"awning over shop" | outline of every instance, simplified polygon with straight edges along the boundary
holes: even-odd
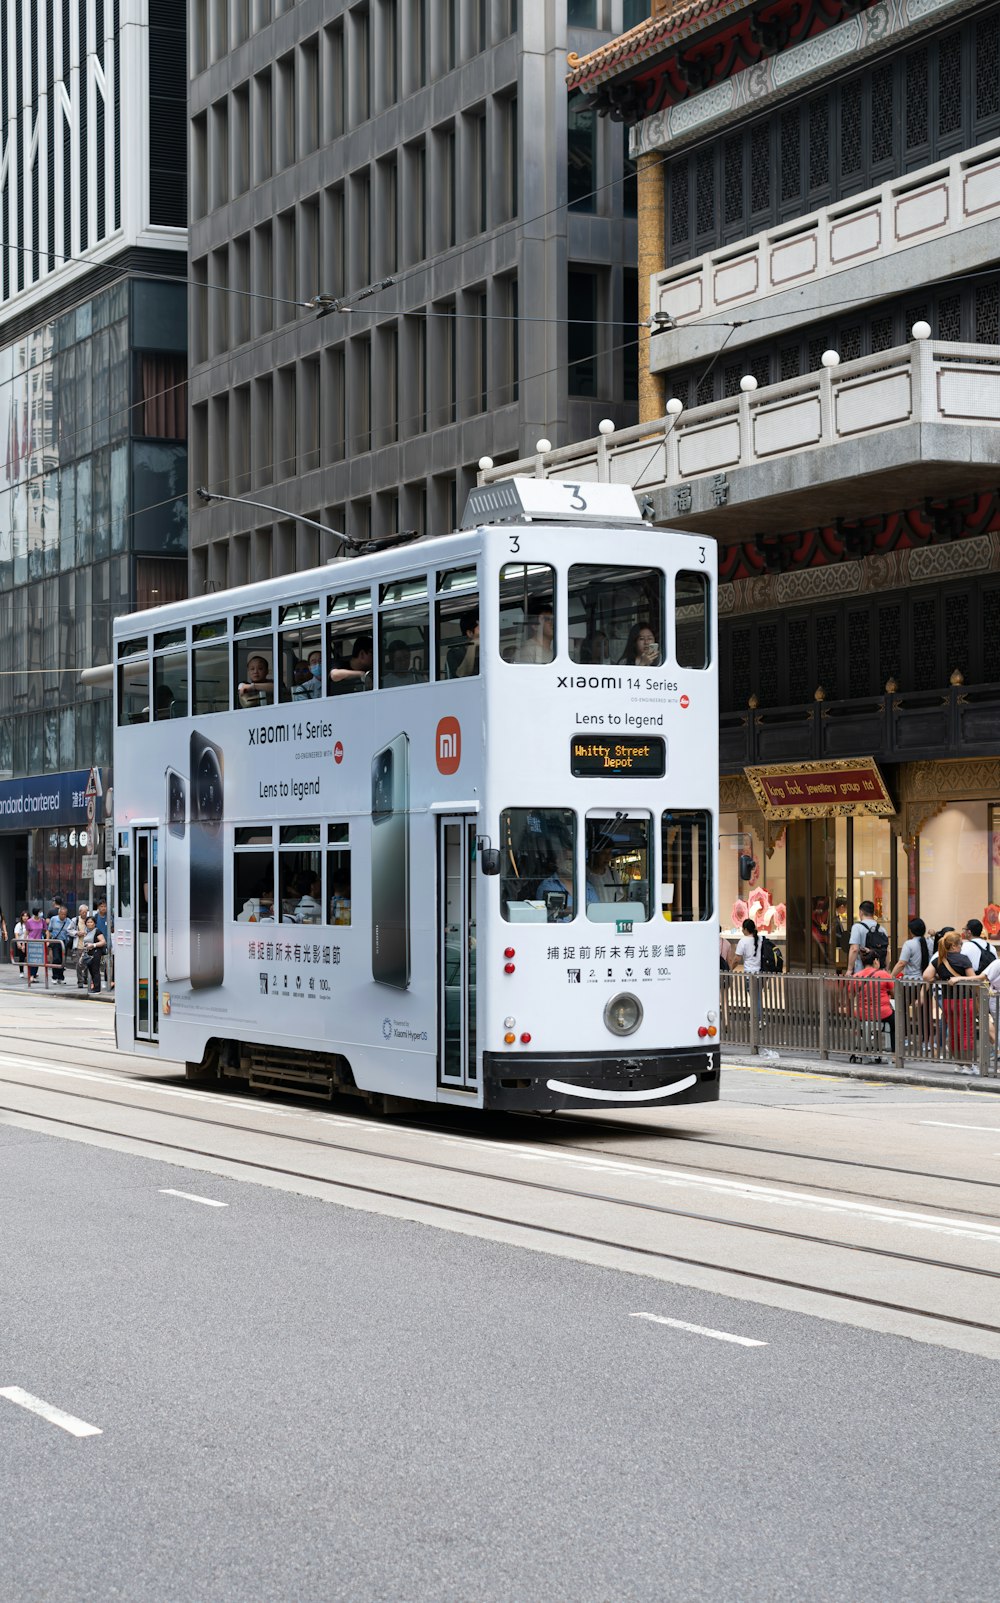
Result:
[[[871,757],[835,761],[748,767],[745,772],[762,813],[770,820],[787,820],[826,816],[894,815],[896,810],[877,765]]]

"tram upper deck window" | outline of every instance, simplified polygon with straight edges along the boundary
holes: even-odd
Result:
[[[121,642],[118,648],[118,725],[123,726],[150,722],[150,667],[147,638],[143,636],[141,640]]]
[[[595,565],[574,565],[569,569],[568,592],[569,653],[573,661],[582,664],[617,664],[642,668],[658,666],[664,659],[664,575],[656,568]]]
[[[374,652],[372,602],[370,590],[331,596],[329,605],[327,637],[329,666],[327,681],[327,694],[342,694],[371,689],[373,684]]]
[[[322,643],[319,599],[280,607],[279,615],[280,700],[312,700],[323,695]]]
[[[500,826],[501,860],[500,899],[504,918],[511,923],[548,923],[565,921],[574,917],[576,884],[576,815],[573,810],[546,808],[514,808],[502,812]]]
[[[327,868],[326,893],[328,914],[327,923],[336,926],[349,926],[351,922],[351,848],[349,826],[347,822],[327,825]]]
[[[225,619],[219,619],[195,625],[192,634],[192,713],[198,716],[228,711],[229,707],[229,647],[227,639],[228,628]]]
[[[458,679],[479,675],[479,601],[476,569],[469,568],[440,573],[437,580],[436,631],[437,649],[436,676],[437,680]]]
[[[591,922],[613,923],[620,919],[646,923],[650,917],[650,892],[649,881],[651,818],[649,813],[605,809],[589,811],[585,821],[585,849],[586,915]]]
[[[159,720],[187,717],[188,713],[188,661],[186,629],[181,628],[154,635],[153,680],[153,699],[154,719]]]
[[[380,586],[379,628],[379,686],[389,688],[428,682],[430,637],[427,577],[421,576]]]
[[[275,697],[273,674],[274,656],[274,638],[271,629],[271,610],[266,608],[255,612],[237,616],[234,622],[235,639],[233,649],[234,673],[234,687],[237,705],[245,710],[273,704]]]
[[[699,809],[663,812],[661,823],[661,908],[664,920],[685,922],[701,921],[713,917],[712,862],[715,848],[711,813]]]
[[[675,612],[676,658],[678,666],[695,669],[706,669],[710,663],[710,627],[709,604],[710,587],[708,575],[691,571],[679,571],[675,578]]]
[[[555,577],[553,569],[546,564],[506,564],[501,570],[499,590],[500,622],[500,650],[502,658],[509,663],[528,664],[542,664],[551,662],[555,656],[554,611]]]

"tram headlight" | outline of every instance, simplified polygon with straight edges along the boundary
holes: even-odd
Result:
[[[609,1031],[620,1036],[631,1035],[637,1030],[643,1019],[643,1008],[638,998],[628,993],[621,993],[608,1002],[604,1010],[604,1022]]]

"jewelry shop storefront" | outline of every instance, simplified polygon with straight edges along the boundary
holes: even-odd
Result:
[[[782,948],[787,969],[798,972],[845,970],[851,927],[862,901],[872,901],[877,919],[888,931],[893,959],[906,938],[908,918],[920,914],[931,933],[947,925],[960,929],[969,917],[979,917],[991,939],[1000,936],[1000,759],[884,764],[865,758],[751,767],[721,780],[720,827],[720,914],[724,931],[734,939],[747,915]]]

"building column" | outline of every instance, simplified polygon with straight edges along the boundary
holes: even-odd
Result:
[[[655,152],[639,156],[637,162],[638,282],[639,340],[639,419],[641,423],[665,415],[664,379],[659,375],[652,373],[649,366],[651,330],[648,323],[651,310],[650,297],[650,277],[661,268],[663,257],[665,205],[665,163],[661,154]]]

